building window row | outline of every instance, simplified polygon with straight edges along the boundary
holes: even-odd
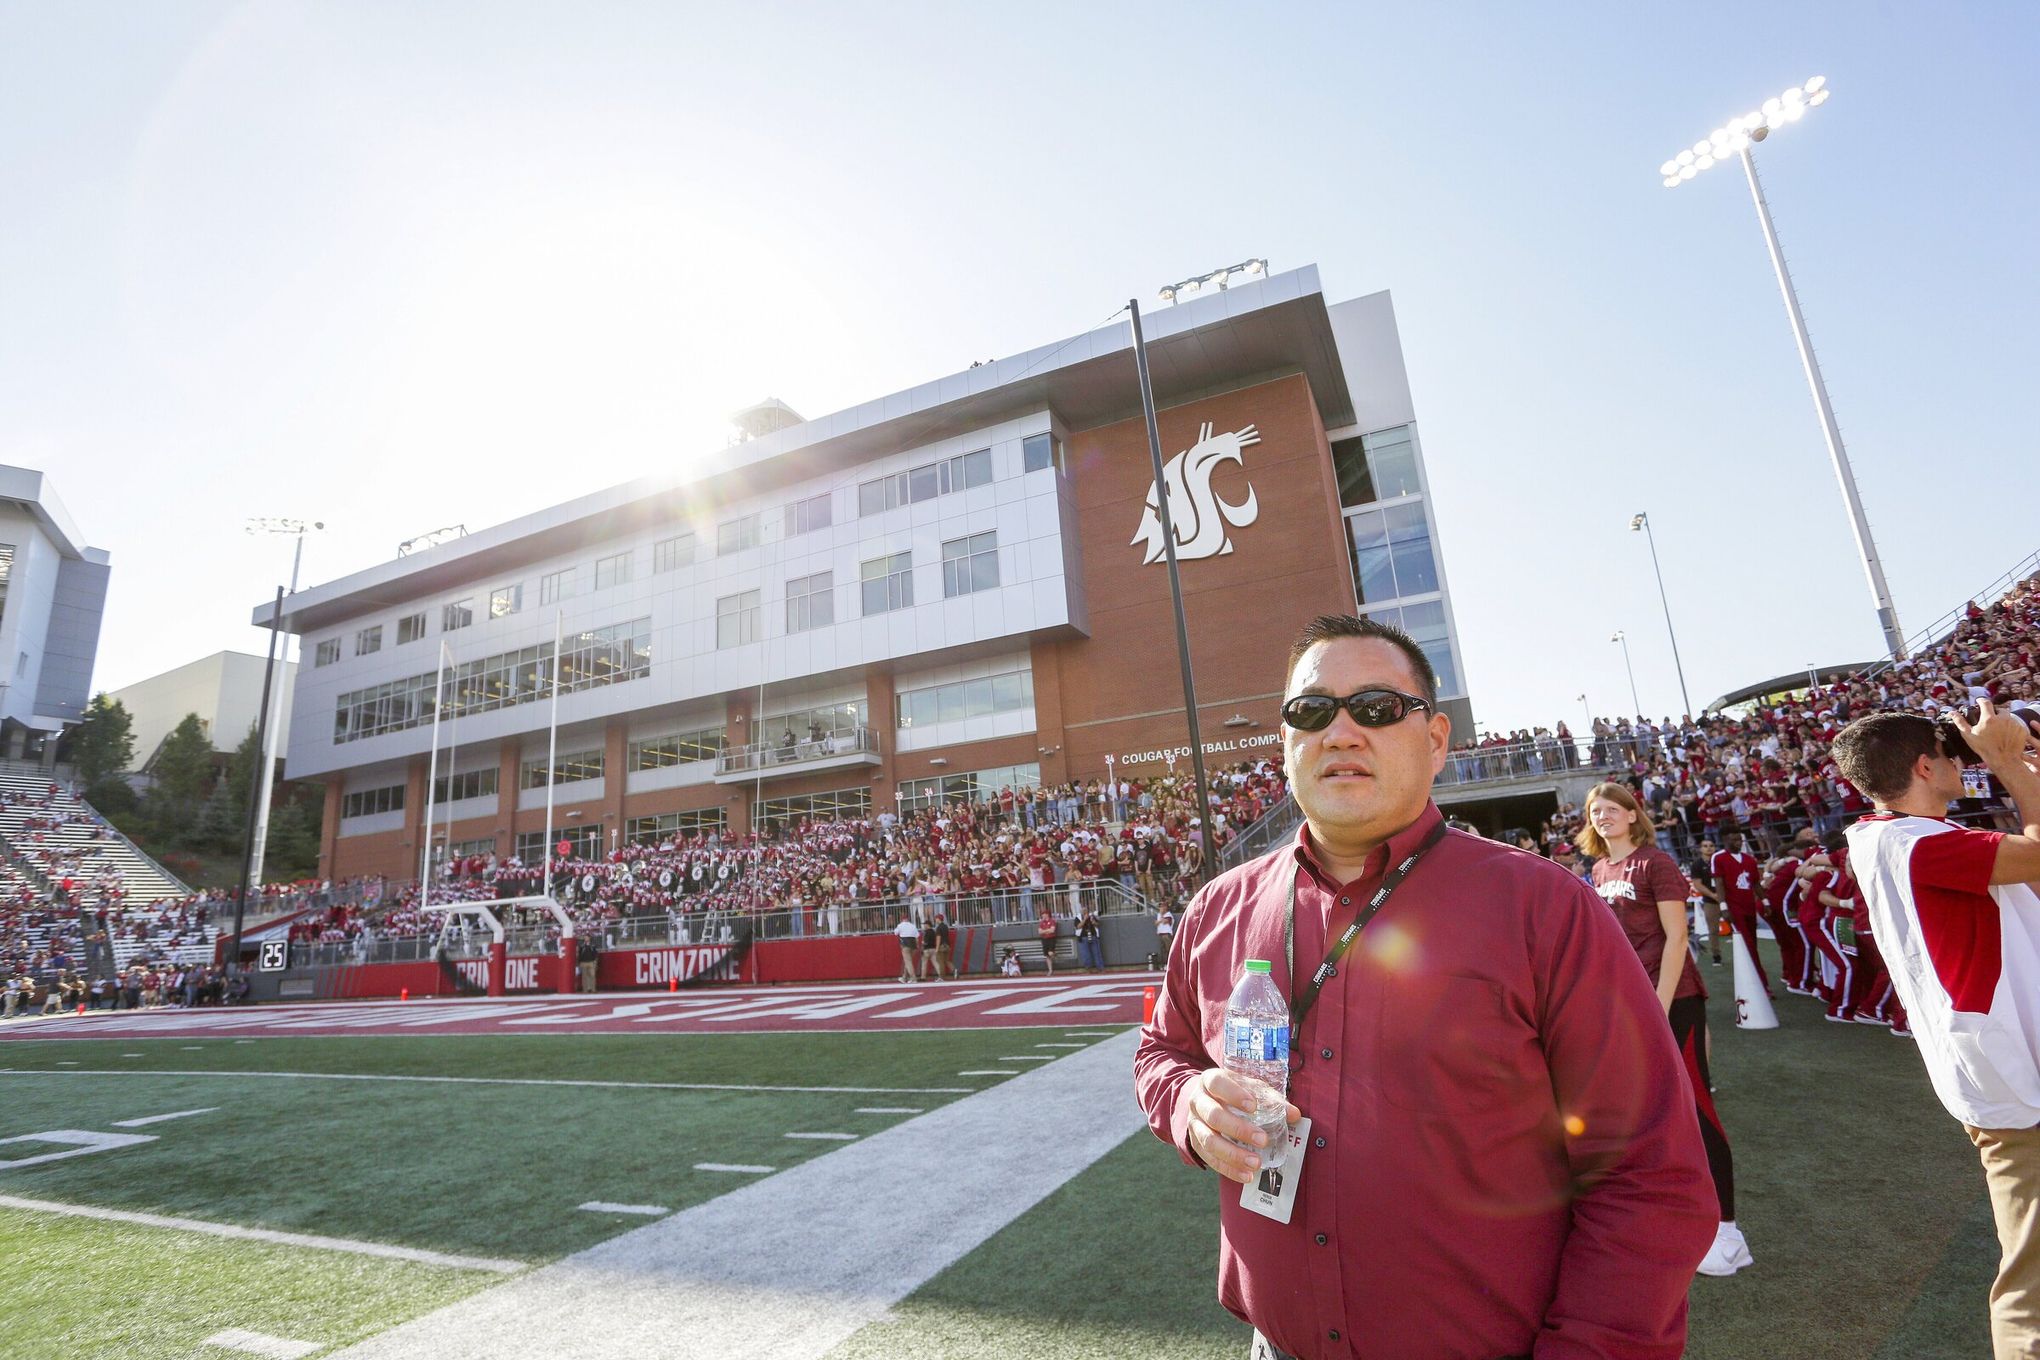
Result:
[[[404,810],[406,786],[399,784],[385,787],[352,791],[343,795],[341,813],[343,820]]]
[[[1030,672],[1026,670],[900,692],[896,697],[898,727],[905,729],[1031,709],[1034,699]]]
[[[1458,696],[1464,693],[1458,673],[1443,600],[1435,597],[1429,600],[1405,602],[1399,605],[1369,608],[1365,617],[1401,628],[1419,645],[1433,666],[1440,696]]]
[[[552,846],[548,847],[544,831],[518,833],[515,843],[515,855],[525,865],[541,865],[549,852],[565,845],[567,857],[583,860],[595,860],[603,853],[602,829],[596,826],[557,828],[553,833]]]
[[[447,858],[455,860],[484,857],[493,854],[495,850],[495,842],[493,837],[482,837],[451,842],[446,848],[445,854]]]
[[[868,820],[871,812],[871,792],[869,786],[853,789],[761,800],[757,803],[753,820],[757,829],[767,835],[776,835],[802,821],[831,822],[850,820]]]
[[[911,812],[959,801],[982,803],[994,799],[1002,789],[1031,789],[1041,784],[1038,762],[1021,764],[931,778],[902,781],[899,786],[901,811]]]
[[[1369,604],[1441,590],[1422,500],[1412,500],[1377,509],[1348,512],[1347,520],[1357,595],[1361,603]]]
[[[523,761],[520,766],[520,788],[526,790],[545,788],[549,783],[555,786],[603,778],[605,771],[605,753],[599,749],[555,756],[550,762],[543,758]]]
[[[340,639],[333,638],[320,641],[316,646],[314,668],[322,667],[335,663],[340,659],[341,647]]]
[[[433,802],[439,803],[494,796],[498,791],[499,770],[493,766],[469,771],[440,776],[434,781]]]
[[[868,701],[860,699],[839,704],[821,706],[771,715],[758,720],[754,741],[770,744],[791,744],[806,740],[817,740],[854,733],[868,724]]]
[[[944,542],[942,547],[945,599],[999,587],[996,532],[984,532]]]
[[[860,516],[869,516],[957,491],[990,484],[993,480],[991,449],[987,448],[926,464],[895,474],[861,483],[858,490]]]
[[[628,769],[633,772],[659,769],[713,759],[721,752],[725,736],[725,728],[716,726],[651,738],[631,743],[628,749]]]
[[[447,675],[446,718],[534,702],[551,694],[553,646],[550,642],[463,663]],[[572,635],[563,641],[558,670],[558,688],[564,694],[645,677],[651,671],[651,621],[648,617]],[[432,722],[440,675],[435,671],[341,694],[337,699],[333,739],[336,744],[408,729]]]
[[[711,808],[629,818],[626,824],[626,834],[631,843],[653,847],[672,838],[705,833],[719,833],[726,829],[726,812],[722,807]]]

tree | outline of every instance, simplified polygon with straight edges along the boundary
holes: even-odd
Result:
[[[252,789],[256,784],[261,765],[260,742],[256,723],[251,722],[247,732],[227,765],[226,782],[233,806],[245,812],[248,807]]]
[[[237,854],[243,847],[246,835],[245,806],[236,804],[232,799],[227,779],[217,782],[202,804],[192,838],[203,848],[223,854]]]
[[[265,877],[272,882],[289,881],[309,877],[316,871],[319,849],[317,826],[303,801],[288,798],[277,807],[270,823],[265,850]]]
[[[187,714],[159,746],[150,768],[155,781],[144,804],[151,821],[168,838],[182,838],[196,825],[205,795],[206,785],[212,773],[212,745],[197,714]]]
[[[122,702],[102,692],[94,696],[80,721],[65,736],[63,744],[67,758],[76,768],[80,782],[88,789],[99,786],[132,766],[134,755],[132,718]]]

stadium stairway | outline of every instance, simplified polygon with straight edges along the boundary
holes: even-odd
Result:
[[[34,763],[0,762],[0,791],[25,801],[0,806],[0,842],[20,855],[32,844],[43,851],[81,851],[78,878],[87,881],[107,868],[120,872],[126,892],[125,903],[130,909],[191,896],[193,891],[156,862],[65,786],[52,780],[49,771]],[[70,819],[64,827],[42,833],[43,839],[36,843],[26,825],[31,818],[52,814]],[[48,808],[31,806],[48,798]]]

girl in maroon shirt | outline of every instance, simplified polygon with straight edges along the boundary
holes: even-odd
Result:
[[[1705,991],[1688,953],[1687,901],[1691,885],[1670,855],[1654,846],[1654,824],[1634,793],[1624,785],[1603,782],[1588,792],[1584,823],[1574,841],[1593,858],[1592,884],[1615,913],[1657,991],[1686,1066],[1719,1203],[1721,1220],[1713,1246],[1698,1268],[1702,1274],[1726,1276],[1754,1262],[1736,1222],[1732,1154],[1710,1093]]]

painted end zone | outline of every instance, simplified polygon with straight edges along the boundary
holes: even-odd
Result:
[[[99,1012],[22,1020],[0,1028],[0,1040],[95,1038],[120,1040],[345,1034],[721,1033],[830,1030],[857,1031],[1046,1026],[1130,1025],[1139,1023],[1143,993],[1161,975],[1142,972],[1078,980],[993,980],[942,984],[722,987],[651,996],[518,997],[303,1004],[220,1009]]]

